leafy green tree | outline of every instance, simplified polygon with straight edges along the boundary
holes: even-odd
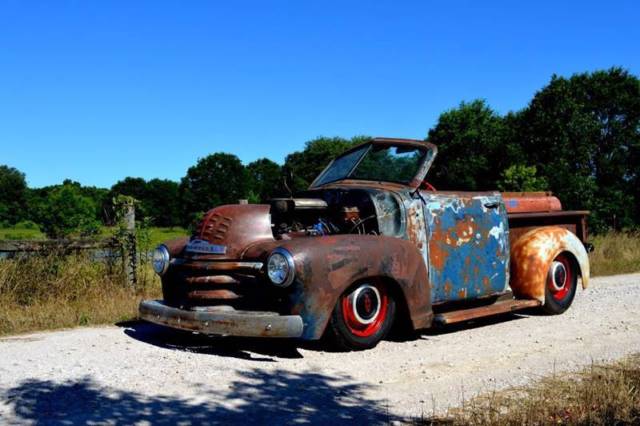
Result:
[[[306,190],[313,181],[334,158],[356,145],[366,141],[370,138],[364,136],[359,136],[349,139],[337,137],[330,138],[322,137],[306,142],[304,150],[295,152],[288,155],[285,160],[284,169],[285,173],[293,175],[293,182],[291,182],[291,191],[297,191]]]
[[[144,178],[136,177],[127,177],[119,181],[111,187],[111,191],[121,195],[126,195],[134,198],[138,200],[144,198],[147,188],[147,183]]]
[[[23,173],[16,169],[5,165],[0,165],[0,223],[14,224],[27,217],[25,210],[27,199],[27,187],[25,177]]]
[[[246,169],[235,155],[224,153],[215,153],[203,158],[199,159],[196,165],[189,168],[185,177],[182,178],[179,189],[187,223],[200,213],[219,205],[237,203],[239,199],[246,197],[248,190]]]
[[[548,183],[545,177],[537,176],[537,170],[536,166],[528,166],[521,164],[517,164],[511,166],[504,170],[498,183],[498,188],[502,191],[513,191],[517,192],[536,191],[544,191],[548,189]]]
[[[55,186],[48,186],[50,187],[36,188],[27,188],[27,219],[39,224],[41,224],[44,213],[44,207],[46,204],[48,195]]]
[[[247,165],[247,170],[249,182],[249,189],[255,196],[256,200],[250,200],[263,203],[276,196],[282,196],[285,192],[283,186],[283,175],[281,167],[276,163],[266,158],[261,158]]]
[[[629,227],[636,223],[640,209],[638,148],[640,144],[640,80],[619,67],[608,70],[577,74],[568,78],[553,76],[549,84],[537,93],[522,114],[518,131],[521,144],[530,161],[536,164],[540,173],[547,178],[553,191],[558,195],[566,208],[585,208],[593,211],[589,222],[596,231],[611,227]]]
[[[170,180],[156,178],[147,182],[145,194],[142,200],[142,204],[152,223],[157,226],[174,226],[182,223],[179,199],[179,187],[178,183]]]
[[[99,223],[96,219],[96,205],[92,199],[82,194],[81,190],[76,185],[68,184],[56,187],[50,191],[47,197],[47,201],[42,208],[41,224],[44,231],[48,236],[57,238],[77,234],[84,236],[91,235],[97,233],[99,229]]]
[[[90,198],[97,207],[96,212],[96,220],[102,221],[104,217],[104,213],[102,207],[109,199],[109,190],[105,188],[100,188],[93,186],[83,186],[78,182],[68,179],[64,179],[62,185],[70,185],[76,187],[79,191],[81,195]],[[60,186],[58,184],[53,186],[45,187],[41,193],[44,197],[45,201],[49,192]]]
[[[427,177],[430,182],[440,189],[482,190],[495,189],[501,173],[519,154],[519,147],[509,141],[505,121],[482,100],[476,100],[469,103],[462,102],[458,107],[441,114],[435,127],[429,131],[428,140],[438,146],[438,157]]]
[[[103,207],[109,211],[109,217],[114,218],[114,212],[111,200],[120,195],[131,197],[139,201],[136,204],[136,216],[141,219],[148,219],[153,225],[160,226],[173,226],[181,223],[179,204],[179,196],[178,183],[170,180],[162,179],[153,179],[149,181],[138,177],[127,177],[113,185],[103,203]]]

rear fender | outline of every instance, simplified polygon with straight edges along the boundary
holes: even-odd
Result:
[[[303,339],[317,339],[321,337],[339,296],[353,283],[369,279],[380,278],[396,282],[405,300],[412,325],[416,329],[428,327],[432,319],[430,290],[426,267],[421,254],[413,243],[393,237],[356,235],[337,235],[324,237],[295,239],[281,242],[280,246],[286,249],[293,255],[296,267],[296,279],[291,290],[290,299],[293,314],[301,315],[304,322]]]
[[[585,247],[578,237],[566,229],[559,227],[551,226],[538,228],[530,231],[521,236],[511,248],[511,276],[510,285],[515,296],[519,298],[535,299],[545,303],[545,289],[547,274],[553,260],[559,253],[569,252],[578,265],[578,272],[582,279],[582,288],[587,288],[590,279],[589,260]]]

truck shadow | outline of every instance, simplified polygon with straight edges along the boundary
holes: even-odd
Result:
[[[435,326],[429,329],[424,330],[419,333],[422,335],[429,336],[444,335],[453,333],[464,330],[470,330],[507,322],[515,321],[526,318],[529,316],[525,310],[514,313],[506,313],[485,317],[479,318],[458,323],[439,326]]]
[[[256,361],[275,362],[275,358],[294,359],[303,357],[298,348],[302,346],[301,342],[290,339],[278,339],[278,344],[274,344],[273,339],[246,338],[236,337],[218,337],[192,333],[164,327],[143,321],[129,321],[116,324],[124,328],[124,332],[127,336],[142,342],[163,348],[195,353],[215,355]]]
[[[292,339],[269,339],[234,337],[218,337],[192,333],[164,327],[143,321],[129,321],[116,324],[124,329],[124,333],[133,339],[162,348],[202,354],[207,354],[263,362],[277,362],[277,359],[298,359],[303,357],[299,349],[328,352],[334,351],[321,341],[303,341]],[[519,313],[510,313],[472,320],[460,323],[434,327],[416,332],[404,332],[398,329],[386,339],[395,342],[415,341],[430,336],[444,335],[461,331],[479,328],[505,322],[513,321],[528,317],[526,310]]]
[[[507,313],[481,318],[475,319],[453,324],[443,325],[434,325],[432,328],[415,331],[408,331],[396,330],[396,333],[389,336],[387,340],[395,342],[418,341],[416,340],[427,339],[431,336],[438,336],[452,334],[466,330],[471,330],[508,322],[519,320],[527,317],[527,311],[524,310],[517,313]]]
[[[390,424],[401,419],[388,413],[388,404],[384,401],[371,399],[365,396],[366,385],[356,383],[348,376],[329,376],[313,372],[297,373],[281,370],[260,371],[256,369],[239,373],[238,377],[224,392],[212,390],[206,384],[196,385],[200,403],[196,404],[188,399],[175,396],[148,395],[135,392],[105,387],[88,377],[62,382],[48,380],[28,379],[11,388],[0,391],[0,400],[10,408],[16,419],[6,419],[15,424],[82,424],[208,424],[212,425],[233,424],[340,424],[348,422],[354,424]]]

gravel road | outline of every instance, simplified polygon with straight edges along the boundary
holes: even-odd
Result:
[[[534,313],[512,315],[429,331],[410,341],[384,342],[373,350],[355,353],[326,353],[316,345],[301,345],[289,341],[216,338],[187,335],[144,323],[130,323],[119,326],[84,328],[19,336],[0,339],[0,424],[107,424],[205,423],[209,424],[248,423],[257,424],[314,423],[390,423],[442,410],[476,394],[526,382],[551,372],[573,370],[595,361],[612,360],[640,350],[640,274],[594,278],[588,291],[579,291],[571,309],[561,316],[544,316]]]

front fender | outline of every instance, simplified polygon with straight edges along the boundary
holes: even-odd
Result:
[[[535,299],[545,303],[545,288],[547,274],[553,260],[560,253],[567,252],[572,255],[578,266],[584,289],[588,286],[590,277],[589,260],[584,245],[576,235],[566,229],[559,227],[551,226],[534,229],[521,236],[514,244],[511,249],[511,287],[515,296],[520,298]]]
[[[296,267],[296,279],[291,290],[290,299],[293,314],[301,315],[304,322],[303,339],[317,339],[321,337],[339,296],[354,282],[370,278],[379,278],[391,280],[397,284],[406,302],[412,324],[416,329],[429,326],[432,318],[430,292],[426,267],[419,251],[411,242],[392,237],[355,235],[337,235],[333,236],[305,238],[282,241],[278,245],[286,249],[293,255]]]

